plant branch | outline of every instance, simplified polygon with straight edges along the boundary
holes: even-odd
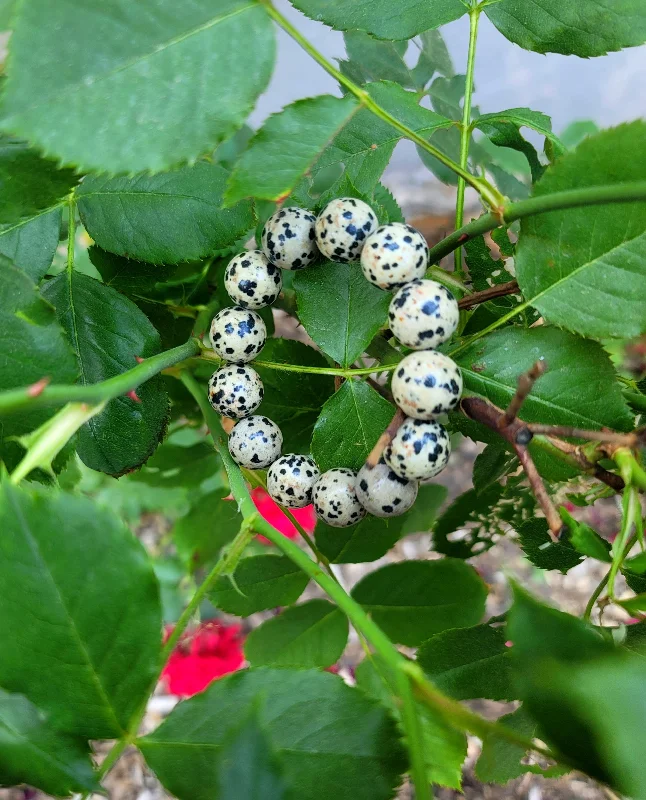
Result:
[[[458,302],[458,306],[461,310],[468,309],[472,307],[496,298],[512,294],[516,294],[520,291],[516,280],[511,281],[493,286],[485,290],[468,295],[462,298]]]
[[[86,385],[49,385],[45,377],[31,386],[0,392],[0,415],[13,413],[24,408],[28,409],[50,407],[75,402],[95,404],[111,400],[132,390],[164,370],[200,352],[200,344],[195,338],[182,345],[146,359],[128,371],[102,382]]]
[[[547,363],[543,360],[539,360],[526,372],[519,377],[516,391],[503,415],[499,421],[499,425],[501,429],[509,426],[516,418],[518,413],[527,397],[530,393],[536,381],[547,370]]]
[[[454,161],[416,132],[395,118],[381,106],[364,90],[336,69],[289,21],[272,4],[269,0],[261,0],[269,16],[305,50],[319,65],[359,100],[359,102],[375,115],[390,125],[406,137],[436,158],[474,188],[491,208],[498,209],[504,204],[504,198],[499,191],[484,179],[472,175],[458,163]]]
[[[610,444],[631,449],[637,446],[643,437],[636,433],[624,434],[606,430],[597,431],[580,429],[569,426],[549,425],[533,423],[528,423],[527,426],[533,433],[559,437],[576,438]]]
[[[474,83],[475,59],[479,20],[481,11],[476,5],[469,10],[470,30],[465,87],[465,91],[462,122],[460,133],[460,166],[464,171],[468,171],[469,146],[471,135],[471,116],[472,98]],[[464,212],[466,181],[460,174],[457,184],[457,191],[455,225],[456,229],[462,228],[464,219]],[[455,271],[458,275],[462,274],[461,248],[459,246],[455,251]]]

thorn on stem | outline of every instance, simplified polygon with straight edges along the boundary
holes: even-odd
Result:
[[[27,388],[27,392],[28,397],[33,398],[39,396],[50,382],[51,379],[48,377],[44,377],[31,385]]]
[[[128,391],[125,396],[129,397],[132,400],[137,403],[142,403],[141,398],[137,395],[135,389]]]
[[[137,356],[134,357],[137,363],[143,363],[145,359],[141,357]]]

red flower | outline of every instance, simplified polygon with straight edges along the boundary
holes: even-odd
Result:
[[[299,534],[296,528],[272,499],[266,490],[260,486],[252,490],[251,495],[255,505],[263,518],[288,538],[292,539],[297,538]],[[316,523],[316,519],[313,506],[309,504],[306,508],[292,509],[291,512],[295,518],[308,533],[313,533]],[[265,536],[257,536],[258,540],[265,544],[272,544]]]
[[[170,693],[177,696],[188,697],[204,690],[213,680],[237,670],[243,665],[244,657],[242,650],[241,625],[227,625],[217,621],[210,621],[199,625],[195,630],[183,634],[164,668],[161,677]],[[165,640],[170,634],[173,626],[169,626],[165,633]]]

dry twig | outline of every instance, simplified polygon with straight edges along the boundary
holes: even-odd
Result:
[[[392,441],[395,435],[407,417],[402,410],[398,409],[391,421],[377,442],[366,460],[366,465],[373,469],[378,463],[384,451]]]
[[[458,302],[458,306],[460,310],[468,309],[472,307],[499,297],[519,293],[519,287],[516,279],[502,284],[495,285],[485,290],[468,295],[462,298]]]

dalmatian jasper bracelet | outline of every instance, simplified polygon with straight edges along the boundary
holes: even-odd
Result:
[[[329,201],[317,216],[305,209],[294,207],[280,208],[266,220],[261,237],[261,249],[245,251],[234,256],[225,269],[224,286],[235,306],[221,309],[211,322],[210,339],[214,350],[225,363],[209,380],[209,402],[221,415],[237,420],[229,438],[229,450],[234,460],[244,469],[267,469],[267,488],[272,499],[288,508],[299,508],[313,503],[317,518],[335,529],[358,524],[367,513],[384,518],[403,514],[415,504],[419,481],[433,478],[447,465],[451,450],[448,432],[436,418],[456,408],[462,389],[462,377],[456,364],[447,356],[434,350],[453,336],[460,320],[457,300],[443,284],[425,278],[430,250],[422,234],[410,225],[396,222],[379,226],[375,211],[358,198],[342,197]],[[314,264],[321,256],[339,263],[359,262],[364,277],[379,289],[395,292],[388,313],[389,326],[398,343],[414,351],[401,360],[392,377],[392,394],[397,405],[407,415],[374,467],[367,463],[356,473],[340,466],[322,473],[309,455],[282,454],[283,436],[279,427],[265,415],[254,414],[262,402],[264,390],[259,374],[247,363],[257,357],[266,342],[266,327],[257,310],[275,303],[282,289],[282,270],[302,270]]]

